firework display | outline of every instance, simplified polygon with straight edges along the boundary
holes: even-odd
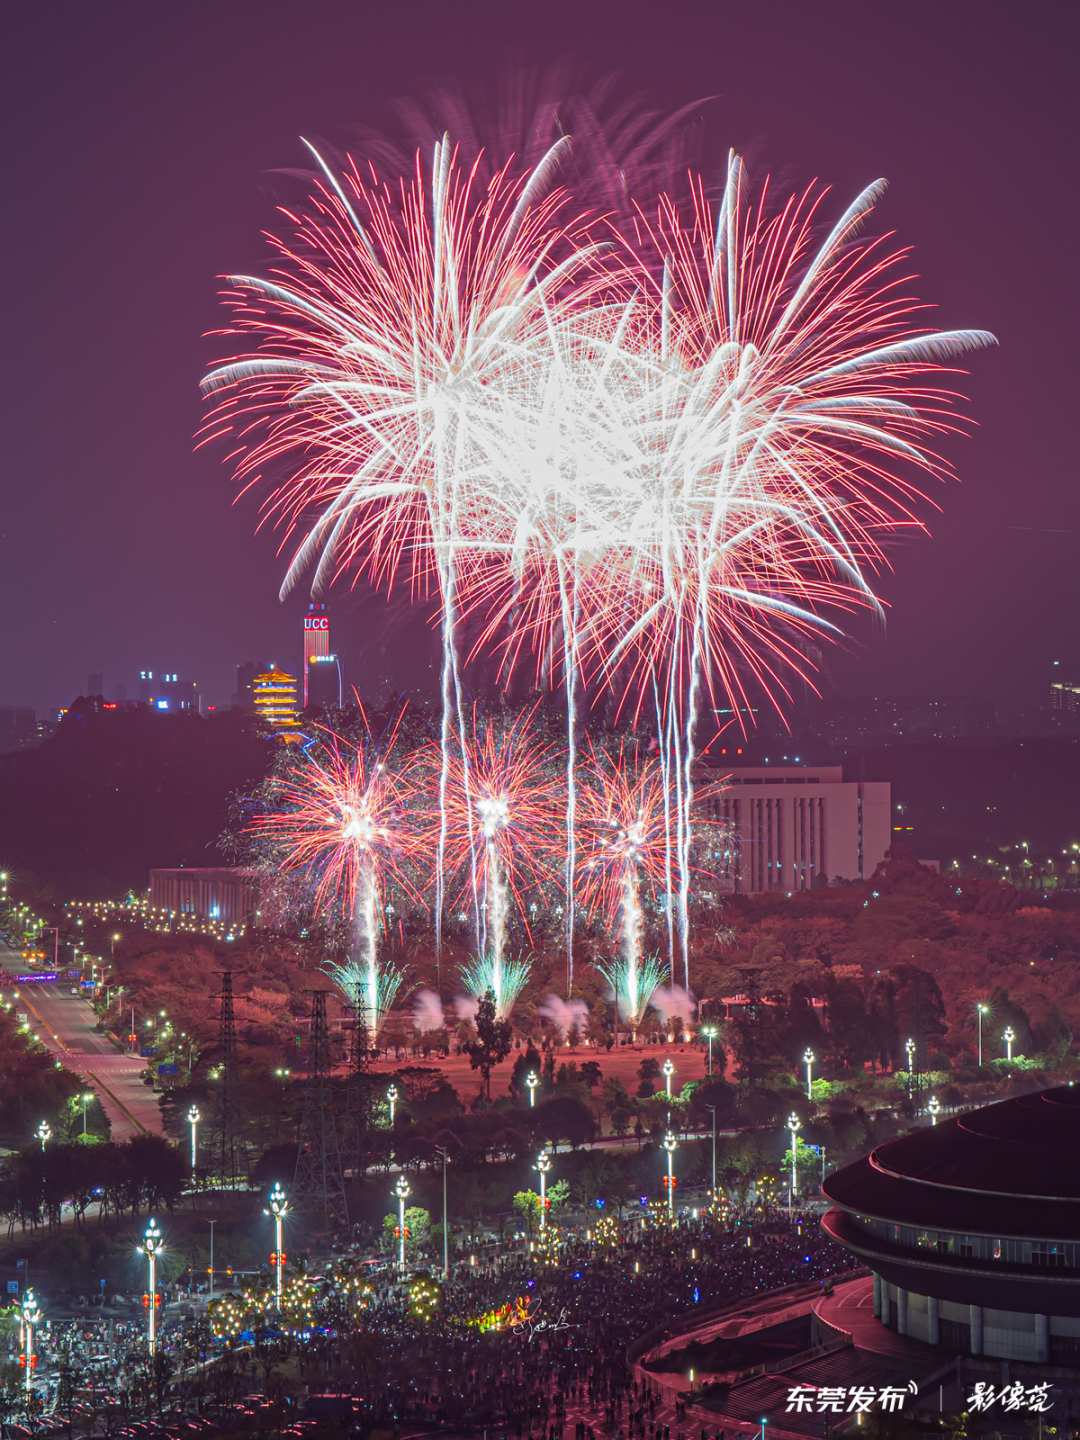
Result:
[[[697,726],[706,707],[749,716],[760,697],[783,714],[793,678],[812,679],[809,640],[839,634],[839,619],[860,609],[882,613],[872,583],[887,537],[917,524],[918,477],[945,478],[949,468],[930,446],[957,425],[953,396],[934,382],[963,351],[994,342],[983,330],[923,330],[903,272],[904,252],[859,233],[884,187],[873,183],[826,229],[821,187],[775,203],[766,182],[755,196],[734,153],[717,197],[695,180],[688,199],[630,197],[603,219],[567,187],[571,138],[558,137],[535,163],[479,151],[467,164],[445,135],[410,173],[386,178],[354,158],[334,168],[313,150],[320,171],[305,209],[284,212],[294,238],[276,242],[280,266],[269,278],[232,277],[229,301],[241,350],[209,374],[204,387],[215,403],[206,438],[231,435],[239,481],[263,492],[263,512],[292,550],[283,591],[311,569],[313,590],[358,574],[437,604],[443,638],[438,745],[424,788],[436,818],[431,868],[436,952],[440,946],[451,877],[475,925],[471,992],[494,989],[504,1014],[528,973],[508,951],[512,911],[528,933],[519,877],[550,892],[560,876],[569,994],[578,906],[601,911],[620,945],[609,980],[632,1026],[640,1020],[652,976],[640,946],[641,884],[659,893],[689,989],[691,891],[698,834]],[[300,826],[291,863],[310,872],[318,904],[340,892],[353,907],[365,975],[374,976],[380,868],[397,849],[379,830],[346,838],[340,803],[321,841]],[[477,656],[495,655],[504,684],[519,672],[565,696],[565,788],[556,807],[551,749],[539,753],[525,717],[496,727],[465,701],[464,669]],[[590,705],[606,693],[625,722],[654,730],[656,758],[594,766],[596,784],[583,793],[580,732]]]
[[[299,872],[316,916],[333,915],[346,934],[346,959],[330,959],[326,968],[360,1016],[361,1012],[373,1041],[377,1035],[406,978],[397,968],[379,963],[379,945],[385,922],[383,893],[390,878],[409,893],[413,889],[403,866],[416,842],[416,830],[408,821],[409,794],[407,783],[388,761],[394,734],[382,748],[369,743],[354,746],[325,730],[297,756],[289,754],[286,771],[271,781],[266,805],[250,824],[251,839],[262,848],[264,862],[285,872]]]

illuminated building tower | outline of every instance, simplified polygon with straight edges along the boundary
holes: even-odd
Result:
[[[297,685],[295,678],[273,666],[268,672],[257,677],[253,685],[253,698],[256,712],[269,728],[281,735],[283,740],[293,740],[298,738],[296,709]]]
[[[312,601],[304,618],[303,645],[303,705],[325,708],[341,708],[341,683],[339,662],[330,649],[330,624],[325,603]]]

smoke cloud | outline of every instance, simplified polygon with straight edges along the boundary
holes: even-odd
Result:
[[[416,995],[412,1013],[413,1027],[418,1034],[445,1028],[445,1018],[441,1000],[435,992],[429,989],[423,989]]]
[[[561,1037],[565,1040],[571,1028],[575,1026],[581,1031],[589,1013],[588,1007],[584,1000],[578,999],[565,1002],[555,994],[549,994],[538,1008],[539,1013],[547,1017],[559,1030]]]

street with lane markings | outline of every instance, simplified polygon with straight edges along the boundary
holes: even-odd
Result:
[[[27,1014],[30,1027],[68,1069],[83,1077],[89,1088],[97,1092],[111,1123],[113,1140],[123,1140],[140,1133],[161,1133],[161,1114],[158,1098],[139,1076],[149,1063],[137,1055],[121,1054],[107,1037],[97,1032],[94,1008],[81,994],[70,994],[74,981],[62,978],[55,983],[33,982],[19,986],[13,977],[31,971],[20,952],[0,942],[0,996],[16,1010]]]

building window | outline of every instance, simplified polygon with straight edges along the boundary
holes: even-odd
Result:
[[[1031,1261],[1033,1265],[1045,1267],[1064,1267],[1066,1262],[1064,1247],[1043,1243],[1034,1243],[1032,1246]]]

